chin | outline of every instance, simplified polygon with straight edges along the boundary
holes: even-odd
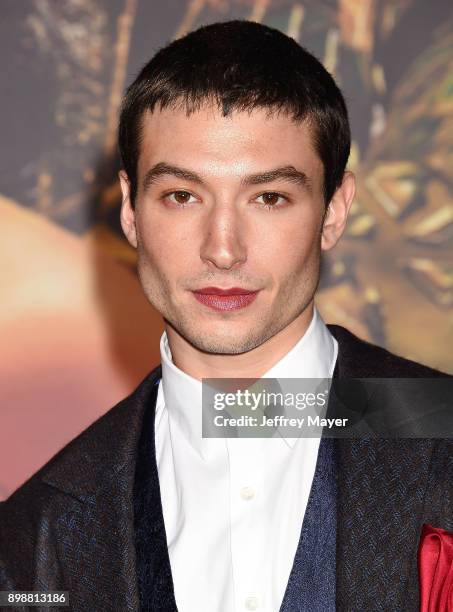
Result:
[[[200,351],[211,354],[239,354],[247,352],[260,344],[260,340],[255,335],[251,339],[249,334],[235,334],[230,332],[225,334],[219,333],[214,333],[210,330],[205,328],[203,333],[199,333],[203,326],[201,326],[195,331],[181,328],[177,328],[178,333],[189,343],[195,348]]]
[[[264,320],[256,318],[252,321],[222,320],[190,319],[172,312],[172,318],[164,317],[167,323],[187,342],[200,351],[211,354],[228,355],[237,355],[249,352],[262,344],[280,330],[280,326],[270,324]],[[261,324],[258,329],[258,320]]]
[[[211,333],[207,330],[202,336],[197,329],[197,334],[188,334],[184,336],[193,346],[199,350],[212,354],[235,355],[246,353],[256,348],[265,342],[273,333],[267,334],[263,331],[260,334],[255,328],[252,335],[250,328],[242,334],[238,333],[234,333],[234,330],[225,330],[225,334]]]

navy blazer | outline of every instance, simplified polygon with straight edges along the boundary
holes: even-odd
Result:
[[[154,442],[154,412],[161,369],[159,365],[132,394],[110,410],[66,446],[0,506],[0,590],[66,590],[70,592],[70,609],[78,612],[175,611],[176,607],[162,511]],[[418,605],[417,549],[423,522],[453,531],[453,439],[336,439],[338,464],[337,553],[337,610],[348,612],[416,612]],[[415,378],[446,376],[437,371],[393,355],[384,349],[362,341],[340,326],[328,325],[340,345],[334,376],[338,378],[400,377]]]

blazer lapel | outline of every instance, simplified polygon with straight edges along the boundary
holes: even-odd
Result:
[[[150,405],[144,416],[141,438],[139,443],[134,488],[135,543],[137,554],[137,572],[139,595],[141,604],[140,610],[144,612],[170,612],[177,611],[164,522],[157,467],[155,441],[154,419],[158,385],[161,374],[161,369],[159,366],[153,386],[153,392],[149,401]]]
[[[395,439],[364,438],[360,439],[337,439],[338,456],[337,574],[337,610],[417,610],[418,606],[417,550],[423,514],[423,501],[429,481],[431,459],[436,441],[431,439]],[[367,353],[369,345],[360,341],[340,327],[328,326],[339,343],[339,353],[334,376],[342,378],[391,377],[388,373],[379,372],[379,360],[375,358],[374,374],[371,356]]]
[[[170,568],[161,505],[154,446],[154,413],[158,386],[154,384],[160,377],[160,368],[156,368],[134,392],[93,425],[88,434],[84,432],[70,444],[73,451],[56,456],[43,477],[45,482],[63,493],[54,506],[55,518],[52,517],[52,541],[56,548],[54,569],[62,574],[62,582],[73,595],[70,603],[73,610],[83,610],[88,601],[92,610],[139,610],[168,611],[174,609]],[[47,564],[37,563],[41,568]]]

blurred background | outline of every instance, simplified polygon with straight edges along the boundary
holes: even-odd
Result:
[[[0,499],[5,498],[71,439],[128,393],[159,362],[158,343],[163,328],[160,318],[144,299],[135,273],[135,253],[124,240],[119,223],[120,192],[117,177],[119,166],[116,142],[118,110],[124,90],[159,47],[202,24],[236,18],[259,21],[282,30],[313,52],[333,74],[346,96],[352,125],[353,145],[349,167],[357,173],[359,189],[345,237],[325,262],[317,304],[326,322],[341,324],[363,338],[384,346],[398,354],[453,373],[453,8],[450,0],[310,0],[298,2],[287,0],[62,0],[0,0],[1,131],[0,198]]]

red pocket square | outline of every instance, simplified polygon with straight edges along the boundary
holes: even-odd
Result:
[[[424,523],[422,530],[418,554],[418,563],[420,587],[420,612],[453,612],[453,533]]]

